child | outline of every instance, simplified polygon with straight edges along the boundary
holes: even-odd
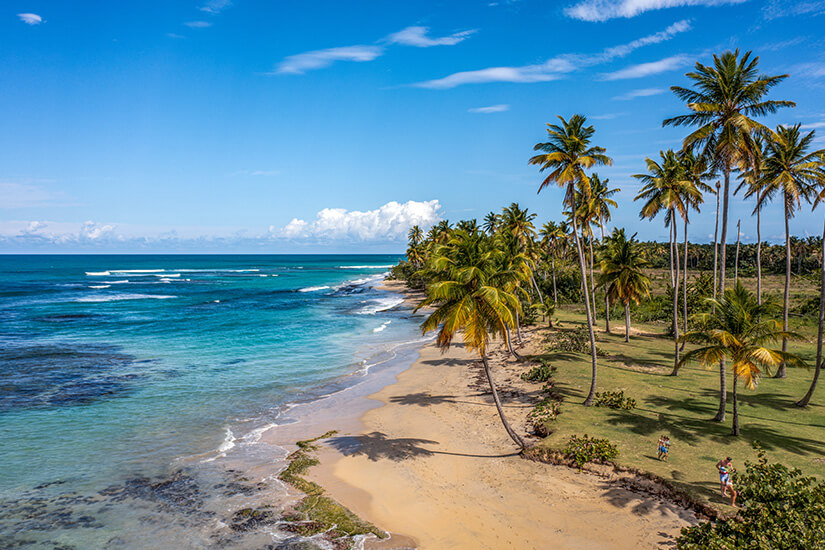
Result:
[[[726,457],[725,459],[718,462],[716,466],[719,472],[720,478],[720,487],[722,496],[728,496],[728,490],[730,490],[731,502],[731,506],[736,506],[735,502],[738,495],[738,493],[734,488],[731,479],[731,473],[733,472],[732,461],[731,457]]]
[[[667,461],[670,444],[669,436],[665,435],[660,437],[658,444],[658,453],[657,458],[660,460]]]

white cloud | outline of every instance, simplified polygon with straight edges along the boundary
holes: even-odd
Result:
[[[606,114],[590,116],[589,118],[595,120],[611,120],[623,116],[627,115],[627,113],[606,113]]]
[[[825,121],[821,121],[823,122],[817,122],[805,124],[802,124],[801,127],[803,129],[814,129],[825,128]]]
[[[17,14],[18,18],[23,22],[29,25],[38,25],[42,23],[42,18],[40,15],[32,13],[21,13]]]
[[[404,241],[410,227],[417,225],[428,227],[438,222],[440,205],[437,199],[423,202],[409,201],[403,204],[393,201],[386,204],[377,209],[368,211],[350,211],[339,208],[326,208],[317,213],[315,220],[311,222],[295,218],[279,231],[276,227],[269,228],[273,236],[296,240],[320,242],[340,241],[369,242]]]
[[[211,14],[217,14],[224,10],[232,5],[232,0],[207,0],[203,5],[199,7],[200,10]]]
[[[479,70],[458,72],[443,78],[425,81],[413,85],[417,87],[433,89],[447,89],[466,84],[474,84],[495,82],[528,83],[545,82],[560,79],[567,74],[585,67],[601,64],[626,56],[635,50],[644,46],[662,42],[670,39],[677,34],[690,30],[691,26],[689,20],[682,20],[671,25],[664,30],[632,41],[628,43],[608,48],[599,53],[590,55],[574,54],[564,54],[556,56],[541,64],[512,67],[493,67]]]
[[[105,239],[111,237],[115,229],[115,225],[107,224],[101,224],[91,221],[87,221],[82,224],[79,233],[79,240],[84,241],[95,241]]]
[[[212,23],[204,21],[190,21],[192,22],[187,22],[183,24],[191,28],[204,28],[211,27]]]
[[[640,97],[647,97],[661,94],[666,92],[668,90],[656,88],[647,88],[641,89],[633,90],[622,95],[612,98],[615,100],[631,100]]]
[[[444,45],[454,45],[466,39],[477,31],[473,30],[463,31],[446,36],[437,38],[432,38],[428,36],[429,28],[421,26],[411,26],[388,36],[386,40],[390,43],[418,47],[428,47]]]
[[[791,73],[795,76],[802,76],[818,78],[819,77],[825,77],[825,63],[818,63],[805,63],[796,65],[791,68]]]
[[[307,52],[286,57],[277,67],[275,73],[286,74],[303,74],[308,71],[327,67],[338,61],[365,62],[371,61],[384,54],[384,47],[369,45],[356,45],[358,46],[339,47]]]
[[[689,59],[683,55],[676,55],[653,62],[632,65],[623,69],[609,73],[606,73],[599,76],[599,80],[616,80],[640,78],[673,70],[686,65],[689,63]]]
[[[795,0],[771,0],[763,6],[763,16],[769,20],[789,16],[810,15],[808,16],[819,15],[825,13],[825,0],[807,0],[803,1]]]
[[[31,221],[25,228],[21,230],[21,233],[27,235],[36,233],[41,230],[46,228],[49,225],[45,222],[41,221]]]
[[[592,22],[601,22],[616,18],[631,18],[648,11],[685,6],[718,6],[744,3],[749,0],[585,0],[565,9],[565,14],[572,18]]]
[[[473,113],[477,113],[486,114],[502,112],[508,111],[510,109],[510,105],[506,104],[498,104],[484,107],[472,108],[468,109],[468,112]]]

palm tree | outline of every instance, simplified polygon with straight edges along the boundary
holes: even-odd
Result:
[[[566,235],[560,235],[560,226],[552,221],[545,223],[540,232],[542,243],[548,254],[551,264],[553,291],[554,307],[558,306],[558,298],[556,280],[556,267],[555,262],[556,256],[561,247],[561,240],[566,239]]]
[[[765,140],[757,136],[755,140],[755,146],[749,152],[746,165],[741,168],[742,181],[733,193],[735,194],[744,188],[745,192],[744,197],[756,196],[756,205],[753,212],[756,216],[757,249],[756,254],[757,276],[757,300],[761,305],[762,299],[762,268],[761,211],[763,206],[762,195],[765,185],[765,181],[762,175],[765,155]]]
[[[678,321],[679,275],[680,263],[678,247],[676,218],[677,214],[686,219],[689,205],[700,203],[701,194],[691,181],[686,178],[684,168],[678,155],[672,150],[660,152],[661,164],[649,158],[646,161],[648,170],[648,174],[638,174],[633,176],[645,184],[633,200],[646,200],[640,212],[640,218],[652,219],[661,212],[665,212],[665,223],[670,229],[671,286],[673,295],[673,307],[672,328],[674,336],[674,368],[671,374],[676,376],[679,359],[679,332]]]
[[[719,229],[720,199],[720,192],[721,184],[718,180],[715,187],[716,205],[716,216],[714,236],[714,252],[713,279],[714,277],[713,286],[713,299],[717,298],[717,283],[718,279],[717,275],[718,265],[718,233]]]
[[[421,245],[424,237],[423,231],[419,225],[413,225],[408,232],[409,245],[407,251],[407,259],[415,269],[419,269],[423,262],[423,257],[421,249]]]
[[[520,448],[525,449],[525,443],[507,422],[486,355],[488,342],[493,338],[504,334],[507,326],[514,322],[513,313],[520,306],[515,295],[502,289],[498,283],[502,274],[495,269],[497,252],[478,232],[471,234],[458,230],[441,249],[442,254],[436,259],[437,267],[448,272],[448,278],[430,285],[427,290],[427,297],[417,308],[433,305],[435,309],[421,326],[423,334],[438,329],[437,344],[444,352],[449,348],[455,335],[460,331],[465,345],[479,354],[499,416],[509,436]]]
[[[591,174],[591,191],[587,196],[581,186],[575,193],[575,202],[578,206],[576,213],[578,217],[578,222],[585,237],[589,250],[589,257],[590,263],[589,267],[590,287],[590,292],[592,300],[593,321],[593,325],[596,325],[595,311],[596,311],[594,270],[595,264],[593,225],[597,222],[598,213],[592,200],[593,178]],[[572,216],[572,212],[566,212],[567,215]],[[586,279],[583,279],[583,284],[586,284]]]
[[[763,170],[765,185],[762,195],[762,201],[768,201],[781,191],[784,208],[786,267],[784,291],[783,330],[788,331],[791,268],[791,238],[789,230],[789,222],[803,201],[810,202],[817,187],[824,181],[822,172],[825,167],[824,150],[810,151],[815,135],[815,130],[803,136],[799,124],[789,127],[777,126],[775,137],[767,142]],[[776,374],[776,378],[786,378],[786,364],[782,363]],[[787,340],[783,340],[782,350],[787,352]]]
[[[734,284],[738,283],[738,273],[740,250],[741,223],[741,218],[737,222],[737,238],[735,252],[735,257]]]
[[[754,135],[770,135],[769,129],[751,117],[775,113],[779,108],[796,106],[794,102],[764,99],[771,89],[788,77],[787,74],[774,76],[760,75],[758,71],[758,56],[751,58],[752,52],[746,52],[740,59],[739,49],[733,52],[726,52],[720,56],[714,55],[713,66],[696,62],[694,71],[685,74],[694,84],[694,89],[677,86],[670,87],[676,96],[686,102],[690,113],[663,120],[663,126],[688,126],[699,127],[684,139],[683,149],[701,149],[701,155],[708,160],[710,165],[722,170],[724,183],[722,199],[721,253],[719,291],[724,294],[725,286],[727,221],[731,172],[755,150]],[[726,370],[723,360],[720,364],[720,405],[714,420],[722,422],[725,418],[726,398]]]
[[[823,330],[825,326],[825,225],[823,228],[823,234],[821,242],[823,263],[820,267],[820,295],[817,340],[817,347],[815,369],[812,381],[810,386],[804,397],[795,404],[800,407],[805,407],[809,404],[816,387],[820,374],[822,366]],[[821,189],[814,203],[814,210],[825,198],[825,189]]]
[[[568,121],[559,115],[560,125],[548,124],[547,131],[549,141],[536,144],[534,150],[543,152],[529,159],[529,165],[540,165],[540,171],[550,170],[550,174],[541,183],[538,192],[553,183],[565,188],[564,202],[569,206],[571,212],[576,212],[575,194],[576,186],[580,185],[589,195],[590,181],[586,170],[598,165],[612,165],[612,160],[607,156],[604,148],[590,145],[595,131],[592,125],[586,125],[586,119],[583,115],[575,114]],[[584,404],[590,406],[595,398],[595,392],[597,380],[597,361],[595,339],[592,322],[589,291],[583,283],[585,308],[591,349],[592,372],[590,389]],[[575,214],[572,216],[573,230],[581,277],[585,281],[586,273],[585,261]]]
[[[592,210],[597,213],[597,219],[601,235],[601,241],[603,242],[605,238],[605,223],[611,220],[611,213],[610,208],[617,208],[617,203],[611,197],[621,191],[620,187],[612,189],[608,188],[609,178],[602,179],[594,172],[591,177],[591,202],[593,206]],[[605,293],[605,331],[610,334],[610,311],[609,307],[610,301]]]
[[[624,305],[625,319],[625,342],[629,342],[630,320],[630,302],[638,304],[642,298],[650,297],[650,279],[644,274],[643,269],[648,265],[644,258],[643,253],[634,235],[628,240],[623,229],[616,228],[600,249],[600,273],[598,286],[605,289],[606,295],[610,301],[620,302]]]
[[[699,344],[698,348],[686,353],[680,361],[679,366],[694,360],[709,368],[725,358],[731,360],[733,376],[733,408],[732,435],[736,436],[740,434],[738,413],[737,380],[741,378],[748,388],[754,389],[762,370],[778,366],[782,361],[804,365],[801,359],[784,351],[766,347],[780,339],[800,338],[795,334],[780,330],[778,321],[770,317],[775,308],[771,302],[759,304],[753,294],[745,289],[740,282],[726,292],[719,300],[709,299],[715,310],[701,315],[701,330],[688,332],[682,337],[685,342]]]
[[[489,212],[484,218],[482,225],[482,229],[489,235],[493,235],[496,231],[498,226],[499,220],[497,215],[493,212]]]

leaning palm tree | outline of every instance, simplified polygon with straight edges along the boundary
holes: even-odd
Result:
[[[812,381],[810,386],[804,397],[795,404],[800,407],[805,407],[809,404],[815,390],[820,374],[822,366],[823,336],[823,330],[825,327],[825,227],[824,225],[822,238],[821,242],[822,250],[821,250],[823,262],[820,268],[820,294],[817,337],[817,345],[815,369]],[[814,210],[825,198],[825,187],[820,191],[814,203]]]
[[[757,136],[754,147],[746,159],[746,165],[740,168],[742,181],[737,187],[734,194],[744,189],[744,198],[756,197],[756,205],[753,212],[756,216],[756,227],[757,243],[756,256],[757,278],[757,299],[761,304],[762,298],[762,250],[761,227],[761,212],[764,205],[762,198],[766,181],[763,176],[764,160],[766,153],[765,140]]]
[[[674,367],[671,375],[677,376],[680,350],[679,341],[678,310],[679,290],[679,257],[676,219],[677,215],[686,218],[689,205],[697,202],[702,195],[685,175],[684,168],[678,155],[672,150],[660,152],[661,164],[649,158],[646,161],[648,174],[637,174],[633,176],[645,184],[633,200],[645,200],[640,212],[641,219],[652,219],[664,211],[665,225],[670,228],[670,250],[672,305],[672,329],[674,337]]]
[[[592,200],[592,189],[593,177],[591,174],[591,193],[586,196],[584,191],[581,187],[575,192],[574,197],[575,202],[578,206],[576,213],[578,217],[578,224],[585,238],[589,253],[589,269],[590,291],[592,301],[591,305],[593,313],[593,325],[596,326],[595,276],[594,275],[595,263],[594,240],[593,226],[596,222],[598,214],[595,208],[595,204]],[[572,212],[565,212],[566,215],[572,216]],[[582,283],[587,283],[585,278]]]
[[[765,99],[771,89],[788,77],[787,74],[774,76],[760,75],[758,71],[758,56],[753,57],[750,51],[741,56],[738,50],[714,56],[714,65],[703,65],[697,61],[694,71],[685,74],[694,84],[694,89],[677,86],[670,87],[676,96],[686,102],[690,113],[663,120],[663,126],[686,126],[699,127],[684,139],[683,148],[699,150],[713,168],[721,170],[723,175],[720,275],[719,292],[724,294],[725,286],[727,222],[730,190],[730,174],[755,148],[754,137],[759,134],[767,135],[771,133],[769,129],[752,118],[774,113],[780,108],[796,106],[794,102],[770,100]],[[720,399],[719,408],[714,420],[722,422],[725,418],[726,400],[726,366],[720,362]]]
[[[697,361],[705,367],[712,367],[724,359],[731,360],[733,376],[733,407],[732,436],[740,435],[737,393],[737,382],[740,378],[750,390],[754,388],[762,372],[785,362],[805,365],[801,359],[784,351],[767,347],[778,340],[790,338],[799,339],[798,335],[780,329],[780,323],[770,316],[777,310],[771,302],[758,303],[754,295],[743,287],[739,282],[735,287],[729,290],[718,300],[707,300],[715,307],[714,311],[700,315],[700,330],[688,332],[682,337],[684,341],[700,345],[687,353],[680,359],[679,367],[690,361]]]
[[[507,421],[486,355],[488,344],[492,338],[504,335],[507,326],[514,322],[513,312],[520,306],[515,295],[502,289],[495,281],[502,275],[495,268],[498,251],[489,245],[478,233],[471,234],[459,230],[445,246],[454,249],[436,258],[437,266],[448,274],[448,278],[431,284],[427,289],[427,297],[416,309],[434,305],[434,310],[421,326],[423,334],[437,329],[437,344],[444,352],[449,348],[455,335],[460,331],[465,345],[479,355],[488,381],[496,408],[507,433],[520,448],[525,448],[524,442]]]
[[[607,156],[604,148],[590,145],[595,131],[592,125],[586,125],[586,119],[583,115],[575,114],[568,121],[559,115],[560,124],[547,124],[548,141],[536,144],[534,150],[543,152],[529,159],[530,165],[540,165],[540,171],[551,170],[539,187],[538,192],[553,183],[565,188],[564,202],[572,213],[576,211],[575,195],[576,185],[581,186],[587,197],[590,187],[590,179],[585,170],[598,165],[612,165],[612,160]],[[595,338],[593,330],[589,291],[586,283],[583,284],[585,308],[591,349],[592,372],[590,389],[584,404],[589,407],[594,402],[597,379],[597,362]],[[586,267],[575,214],[572,216],[573,230],[581,277],[585,281]]]
[[[697,157],[691,150],[680,152],[679,159],[683,170],[684,180],[688,183],[687,188],[688,192],[684,194],[683,199],[686,207],[683,215],[684,227],[684,258],[683,281],[683,322],[684,332],[688,331],[688,305],[687,301],[688,283],[688,231],[690,210],[700,212],[700,206],[704,201],[704,193],[713,193],[713,188],[703,181],[710,176],[705,159]]]
[[[815,135],[815,130],[804,136],[800,130],[800,124],[789,127],[777,126],[775,138],[767,142],[763,170],[765,185],[761,201],[768,201],[781,192],[784,209],[786,265],[784,292],[783,330],[788,331],[791,268],[791,238],[789,228],[789,222],[803,201],[810,202],[818,186],[823,183],[822,171],[825,167],[825,150],[810,151]],[[786,378],[786,363],[782,363],[776,374],[776,378]],[[782,351],[787,351],[787,340],[783,340]]]
[[[600,272],[598,286],[605,289],[609,301],[621,303],[624,307],[625,319],[625,342],[629,342],[630,326],[630,306],[631,302],[638,304],[643,298],[649,298],[650,280],[642,270],[648,265],[644,258],[643,252],[635,238],[635,234],[627,239],[624,229],[616,228],[600,249]]]

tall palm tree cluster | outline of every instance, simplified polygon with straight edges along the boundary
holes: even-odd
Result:
[[[787,351],[787,341],[796,337],[788,325],[793,245],[800,242],[790,236],[790,221],[805,204],[816,206],[825,199],[825,150],[814,150],[815,131],[803,132],[800,124],[770,128],[758,120],[796,104],[767,97],[788,75],[766,76],[758,71],[759,57],[736,50],[715,56],[709,66],[698,62],[686,76],[691,86],[672,86],[673,93],[686,104],[687,112],[662,121],[664,126],[690,128],[679,150],[666,150],[645,161],[647,171],[634,176],[643,185],[634,199],[641,203],[640,218],[650,220],[661,217],[670,235],[666,254],[657,243],[641,243],[621,229],[607,230],[618,191],[595,171],[613,163],[605,148],[595,143],[595,128],[579,113],[546,125],[546,140],[536,144],[530,162],[543,174],[538,193],[556,186],[561,188],[564,220],[546,222],[537,233],[533,222],[536,216],[514,203],[497,213],[488,213],[480,225],[474,220],[436,224],[426,233],[417,226],[410,229],[407,256],[408,281],[427,289],[423,304],[435,309],[421,328],[438,331],[438,343],[446,349],[459,332],[467,346],[479,353],[504,425],[516,444],[524,444],[506,422],[489,370],[487,347],[497,336],[517,358],[512,340],[521,341],[521,321],[527,311],[543,313],[548,320],[559,303],[558,276],[575,265],[590,344],[591,383],[584,405],[593,404],[598,381],[596,337],[597,293],[604,299],[605,332],[610,332],[610,306],[624,309],[626,342],[630,337],[630,307],[650,297],[650,281],[645,273],[652,257],[667,256],[670,274],[668,295],[672,298],[671,334],[674,347],[673,376],[690,360],[719,367],[719,410],[714,420],[725,420],[727,393],[727,361],[733,365],[734,414],[733,433],[738,434],[736,383],[740,378],[751,387],[762,372],[775,368],[775,377],[787,377],[786,365],[801,363]],[[782,199],[785,227],[785,281],[782,326],[774,326],[773,305],[762,299],[761,211],[770,201]],[[698,270],[697,246],[691,259],[688,235],[692,213],[698,213],[710,195],[717,208],[713,248],[713,295],[707,297],[709,311],[695,317],[689,326],[688,269]],[[757,242],[755,248],[757,289],[755,297],[736,282],[728,289],[729,200],[740,191],[743,200],[752,200]],[[825,273],[822,269],[816,369],[809,392],[797,405],[807,406],[819,377],[825,316]],[[782,341],[781,349],[766,348],[773,340]],[[745,245],[745,258],[752,258],[752,245]],[[697,344],[701,347],[684,351],[685,344]],[[825,255],[825,226],[821,243]],[[731,194],[732,179],[739,180]]]

